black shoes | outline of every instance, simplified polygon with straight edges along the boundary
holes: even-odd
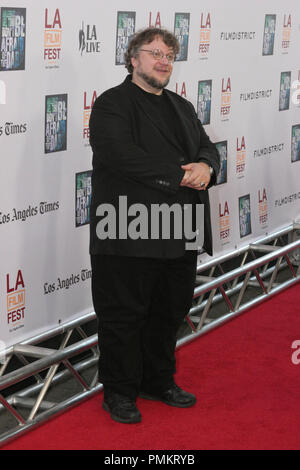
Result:
[[[183,390],[178,386],[174,383],[169,389],[158,395],[153,395],[146,392],[141,392],[139,396],[142,398],[151,400],[162,401],[168,405],[176,407],[185,408],[193,406],[196,402],[196,397],[192,394]]]
[[[136,406],[135,401],[123,395],[117,393],[111,392],[108,396],[104,396],[103,409],[109,412],[112,419],[118,422],[123,423],[137,423],[141,421],[141,415],[139,411]]]
[[[104,394],[103,407],[104,410],[109,412],[112,419],[120,423],[137,423],[141,421],[141,414],[136,406],[135,400],[115,392],[109,392],[108,394]],[[141,392],[139,396],[142,398],[150,400],[161,401],[168,405],[181,408],[185,408],[193,406],[196,402],[196,396],[183,390],[174,383],[169,389],[157,395],[145,392]]]

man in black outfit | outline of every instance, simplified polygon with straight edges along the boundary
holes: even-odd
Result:
[[[212,255],[210,215],[208,188],[215,183],[219,167],[219,156],[215,146],[206,134],[190,102],[165,88],[169,82],[179,45],[174,35],[163,29],[147,28],[134,36],[128,48],[126,67],[130,73],[122,84],[106,91],[95,101],[90,120],[90,140],[93,152],[92,194],[90,235],[90,249],[92,269],[92,292],[95,311],[97,315],[100,353],[99,366],[99,378],[104,386],[103,407],[115,421],[126,423],[139,422],[142,416],[136,406],[136,396],[161,401],[174,407],[188,407],[195,404],[196,397],[180,388],[174,381],[176,336],[179,327],[191,307],[196,270],[197,248],[187,249],[186,236],[175,236],[176,227],[170,230],[170,236],[147,236],[140,226],[140,236],[128,236],[130,226],[141,205],[147,210],[148,219],[139,219],[147,228],[152,223],[151,210],[155,205],[171,207],[175,204],[184,210],[185,205],[195,208],[197,204],[204,204],[204,249]],[[108,217],[111,207],[117,210],[118,216],[110,226]],[[129,230],[124,233],[124,222]]]

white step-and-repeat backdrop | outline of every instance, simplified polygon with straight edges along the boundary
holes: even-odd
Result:
[[[169,88],[192,102],[211,139],[216,142],[222,159],[222,167],[217,186],[210,190],[215,256],[231,251],[289,224],[300,215],[300,21],[300,5],[298,0],[275,1],[271,0],[191,0],[153,1],[146,5],[138,0],[87,0],[83,3],[64,0],[2,0],[0,31],[0,175],[0,342],[7,347],[92,310],[90,287],[91,272],[88,250],[91,159],[88,124],[91,108],[96,97],[106,89],[120,83],[125,78],[124,53],[130,37],[134,32],[149,25],[167,28],[175,33],[181,44],[181,51],[177,58]],[[210,258],[204,254],[203,261]]]

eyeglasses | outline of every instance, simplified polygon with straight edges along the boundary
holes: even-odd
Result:
[[[140,51],[150,52],[155,60],[163,60],[165,56],[167,59],[168,63],[173,63],[175,59],[175,55],[173,53],[169,53],[165,54],[159,49],[149,50],[144,49],[140,49]]]

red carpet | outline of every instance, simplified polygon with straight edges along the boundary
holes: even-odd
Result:
[[[137,399],[143,418],[142,423],[127,425],[115,423],[101,407],[102,395],[98,395],[7,445],[3,449],[86,449],[125,450],[140,449],[146,450],[247,449],[300,449],[300,366],[292,363],[292,343],[300,338],[300,285],[298,284],[204,336],[180,349],[177,353],[178,367],[177,382],[191,392],[195,392],[198,398],[196,406],[190,409],[177,409],[161,403]]]

